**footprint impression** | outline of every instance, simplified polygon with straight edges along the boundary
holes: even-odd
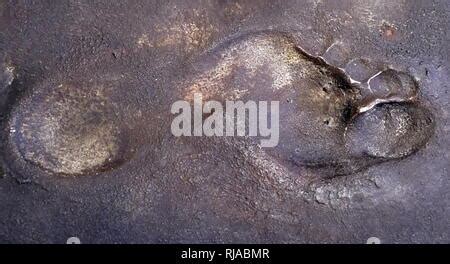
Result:
[[[432,134],[434,125],[431,113],[420,104],[417,82],[408,74],[390,68],[365,77],[357,61],[351,61],[346,68],[354,72],[359,81],[352,79],[345,70],[328,64],[335,57],[331,51],[320,57],[311,56],[295,43],[295,39],[282,33],[268,32],[261,32],[238,37],[212,50],[194,64],[193,71],[183,83],[183,96],[185,100],[192,100],[194,93],[201,93],[204,100],[224,101],[229,100],[280,101],[280,126],[279,144],[275,147],[265,149],[272,157],[289,168],[306,167],[323,170],[328,177],[353,173],[372,165],[389,160],[402,158],[412,154],[424,146]]]
[[[194,93],[202,93],[204,100],[280,101],[279,143],[276,147],[264,149],[268,154],[288,168],[306,167],[325,170],[325,175],[335,176],[353,173],[377,163],[409,156],[424,146],[432,134],[434,126],[432,114],[420,103],[417,82],[408,74],[391,69],[378,72],[371,76],[358,75],[360,81],[352,80],[343,69],[328,65],[327,53],[322,57],[314,57],[302,50],[290,36],[281,33],[268,32],[245,35],[229,41],[209,52],[194,64],[193,72],[183,81],[183,99],[192,100]],[[121,117],[117,115],[120,111],[109,95],[108,87],[89,82],[79,82],[73,83],[49,81],[23,98],[11,112],[9,123],[10,137],[22,159],[48,172],[65,176],[91,174],[113,169],[120,165],[129,154],[129,147],[127,142],[131,140]],[[13,82],[13,68],[3,67],[1,74],[2,92]],[[358,74],[361,70],[355,60],[345,67]]]

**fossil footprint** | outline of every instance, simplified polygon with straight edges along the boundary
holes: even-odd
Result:
[[[192,100],[194,93],[202,93],[204,100],[280,101],[280,130],[279,145],[265,151],[279,162],[292,169],[301,166],[326,170],[325,175],[336,175],[349,174],[380,162],[407,157],[424,146],[432,134],[434,125],[431,113],[420,104],[417,84],[412,77],[405,73],[390,69],[379,72],[367,79],[365,85],[356,84],[344,71],[328,64],[324,59],[311,56],[298,47],[294,39],[281,33],[268,32],[245,35],[229,41],[211,51],[200,58],[182,84],[182,98]],[[128,151],[127,142],[132,139],[121,119],[117,115],[120,111],[109,96],[107,87],[83,82],[69,83],[50,81],[32,90],[13,110],[9,121],[10,137],[24,160],[50,172],[63,175],[78,175],[109,170],[122,162]],[[5,68],[1,74],[2,90],[13,82],[13,68]]]
[[[242,36],[227,42],[206,54],[195,63],[193,69],[183,82],[183,98],[191,101],[195,93],[202,93],[204,100],[280,101],[280,137],[278,146],[265,150],[274,158],[292,168],[303,166],[322,169],[334,176],[338,175],[349,174],[380,162],[406,157],[423,147],[432,134],[434,125],[431,113],[419,103],[417,84],[412,77],[405,73],[390,69],[380,72],[368,79],[365,86],[351,79],[342,69],[331,66],[321,57],[317,58],[310,55],[297,46],[294,39],[284,34],[273,32],[262,32]]]

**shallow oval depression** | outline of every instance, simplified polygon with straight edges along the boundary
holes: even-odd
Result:
[[[49,82],[32,91],[24,98],[18,104],[12,111],[9,124],[10,132],[10,139],[15,146],[17,151],[24,160],[50,173],[66,176],[73,176],[100,173],[114,168],[123,163],[128,155],[128,141],[125,127],[120,118],[118,108],[112,101],[108,94],[108,87],[91,83],[65,83]]]

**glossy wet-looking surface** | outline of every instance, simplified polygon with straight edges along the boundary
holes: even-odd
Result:
[[[0,182],[2,225],[0,236],[4,242],[62,242],[74,234],[88,242],[361,242],[374,235],[386,242],[448,242],[448,140],[447,43],[440,31],[447,26],[446,3],[425,3],[412,6],[407,3],[387,3],[370,4],[350,1],[338,6],[324,2],[281,3],[241,2],[147,3],[90,4],[82,2],[0,4],[2,28],[0,43],[2,59],[1,91],[2,129],[2,178]],[[191,100],[194,92],[201,92],[207,100],[280,100],[280,144],[272,149],[262,149],[250,138],[174,138],[170,132],[170,105],[179,99]],[[418,16],[432,12],[433,16]]]

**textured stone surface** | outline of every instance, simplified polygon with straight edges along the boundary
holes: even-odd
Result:
[[[68,237],[77,236],[84,243],[254,242],[365,243],[369,237],[379,237],[383,243],[449,243],[449,115],[448,1],[196,1],[0,1],[0,123],[0,155],[4,176],[0,178],[0,242],[65,243]],[[174,138],[170,133],[170,106],[175,100],[186,99],[197,88],[216,97],[241,96],[248,99],[285,98],[282,144],[273,150],[261,149],[251,139],[231,138]],[[55,91],[60,84],[66,87],[59,98]],[[341,119],[344,104],[351,109]],[[271,38],[261,37],[261,32],[272,32]],[[234,92],[244,88],[251,93]],[[322,166],[311,166],[311,160]],[[307,132],[301,139],[297,133]],[[55,127],[55,136],[48,136]]]

